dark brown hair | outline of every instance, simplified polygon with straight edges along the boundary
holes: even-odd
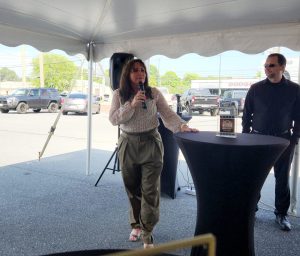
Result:
[[[153,99],[151,91],[151,88],[148,83],[148,76],[145,64],[144,63],[141,59],[133,59],[128,62],[124,67],[121,74],[119,90],[122,104],[123,104],[127,101],[132,97],[134,93],[131,86],[130,73],[135,63],[140,63],[143,67],[145,70],[146,77],[145,78],[144,86],[145,90],[145,94],[147,98]]]
[[[281,66],[286,66],[286,58],[284,57],[285,56],[279,53],[273,53],[269,55],[268,58],[271,57],[277,57],[278,61],[278,64]]]

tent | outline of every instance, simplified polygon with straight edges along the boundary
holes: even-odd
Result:
[[[17,46],[23,44],[31,45],[41,51],[49,51],[55,49],[60,49],[71,55],[81,53],[90,61],[90,70],[89,77],[91,77],[91,66],[93,61],[98,61],[117,52],[124,52],[131,53],[140,58],[146,59],[155,54],[161,54],[170,57],[178,57],[184,54],[193,52],[205,56],[211,56],[229,50],[236,50],[246,53],[258,53],[275,46],[284,46],[296,51],[300,51],[300,0],[162,0],[49,0],[0,0],[0,43],[9,46]],[[88,121],[88,138],[87,173],[89,173],[91,138],[91,115],[89,112]],[[92,84],[90,80],[90,96]]]
[[[161,54],[171,57],[178,57],[183,54],[193,52],[205,56],[211,56],[229,50],[236,50],[246,53],[258,53],[274,46],[283,46],[296,50],[300,50],[300,0],[157,0],[88,0],[84,1],[76,0],[22,0],[0,0],[0,43],[9,46],[16,46],[22,44],[28,44],[42,51],[49,51],[53,49],[63,50],[69,54],[83,53],[88,59],[88,44],[93,42],[93,60],[98,61],[105,57],[109,57],[115,52],[129,52],[145,60],[155,54]]]

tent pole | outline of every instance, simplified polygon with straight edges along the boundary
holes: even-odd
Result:
[[[90,170],[91,152],[91,148],[92,128],[92,113],[91,108],[92,104],[92,89],[93,69],[93,51],[94,43],[92,42],[90,42],[88,46],[89,56],[89,64],[88,86],[88,111],[87,130],[87,146],[86,165],[86,175],[90,175]]]
[[[300,145],[299,142],[297,146],[296,144],[292,168],[291,183],[291,197],[290,212],[294,215],[296,216],[297,214],[297,187],[298,183],[299,167],[299,149]]]

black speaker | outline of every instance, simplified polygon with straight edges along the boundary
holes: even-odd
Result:
[[[135,57],[131,54],[127,53],[115,53],[111,56],[110,61],[110,85],[113,90],[117,89],[119,88],[120,78],[122,71],[123,67],[127,64],[127,62],[133,59]]]

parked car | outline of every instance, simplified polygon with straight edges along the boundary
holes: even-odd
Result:
[[[60,94],[60,102],[59,106],[61,109],[61,107],[64,103],[65,99],[68,95],[68,93],[67,92],[63,92],[61,93]]]
[[[49,112],[57,112],[60,102],[60,97],[57,89],[53,88],[22,88],[14,90],[10,95],[4,97],[0,97],[0,111],[3,113],[7,113],[11,110],[15,110],[19,113],[22,114],[26,113],[28,109],[33,109],[34,112],[39,112],[43,109],[48,109]]]
[[[246,94],[247,94],[248,90],[227,90],[221,98],[220,103],[220,111],[229,111],[231,115],[238,115],[243,112]]]
[[[173,100],[172,96],[169,92],[168,88],[166,87],[156,87],[163,95],[165,98],[170,108],[171,107],[172,109],[173,105]]]
[[[70,111],[71,112],[79,114],[87,114],[88,110],[88,94],[80,93],[71,93],[65,98],[64,99],[64,103],[62,107],[63,108],[62,113],[63,115],[67,115]],[[92,104],[91,102],[92,111],[90,112],[98,114],[100,113],[100,97],[98,96],[92,96]]]
[[[209,89],[198,89],[192,88],[184,92],[180,99],[180,102],[183,109],[184,109],[191,115],[193,111],[197,111],[201,114],[205,111],[206,111],[210,112],[211,116],[215,116],[218,114],[219,108],[219,97],[218,95],[214,95],[210,93]]]

